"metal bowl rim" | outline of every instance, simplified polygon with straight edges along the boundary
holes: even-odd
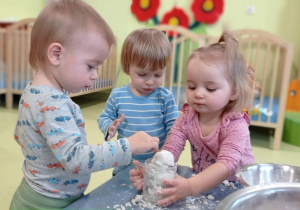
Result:
[[[231,209],[229,208],[237,199],[249,194],[253,193],[253,192],[270,190],[283,189],[287,188],[292,189],[290,188],[294,189],[294,188],[300,191],[300,183],[295,183],[277,182],[279,183],[274,183],[262,185],[255,185],[243,188],[236,191],[232,193],[223,199],[219,204],[216,209],[216,210]]]
[[[241,177],[243,176],[240,176],[242,173],[250,171],[249,168],[256,166],[270,166],[285,167],[289,167],[299,169],[300,172],[300,167],[286,164],[269,163],[255,163],[253,164],[249,164],[240,169],[235,175],[236,178],[239,183],[245,187],[253,186],[255,185],[250,185]]]

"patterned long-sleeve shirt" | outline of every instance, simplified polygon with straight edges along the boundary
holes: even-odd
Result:
[[[97,145],[88,145],[85,130],[85,123],[79,106],[76,104],[63,92],[53,88],[45,86],[32,86],[28,84],[20,100],[19,109],[19,114],[15,131],[15,140],[20,144],[25,160],[23,166],[24,177],[29,186],[34,190],[48,197],[63,198],[73,196],[77,196],[83,193],[89,183],[91,171],[93,172],[130,163],[132,154],[130,144],[126,138]]]
[[[191,152],[193,169],[197,172],[200,172],[211,165],[216,162],[221,162],[226,165],[230,173],[229,180],[234,181],[235,179],[234,174],[245,165],[254,163],[255,161],[252,151],[250,140],[249,124],[250,122],[249,116],[245,113],[232,112],[225,114],[218,125],[211,134],[205,137],[202,135],[198,117],[198,112],[187,104],[186,104],[181,108],[183,113],[175,122],[164,144],[163,149],[170,151],[174,156],[175,161],[178,161],[179,157],[185,145],[187,139],[191,145]]]
[[[101,131],[107,136],[108,129],[115,119],[120,118],[122,114],[126,115],[124,121],[122,122],[118,131],[118,138],[128,137],[139,131],[144,131],[154,137],[158,137],[160,140],[159,148],[163,145],[166,137],[172,127],[174,122],[179,115],[178,108],[177,108],[173,94],[168,90],[162,87],[158,87],[157,89],[147,96],[136,96],[132,93],[129,84],[113,90],[108,99],[105,108],[98,118],[98,125]],[[148,150],[147,152],[142,154],[133,156],[133,158],[142,161],[152,157],[154,153]]]

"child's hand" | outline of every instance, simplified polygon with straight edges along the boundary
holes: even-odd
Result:
[[[168,196],[162,199],[157,202],[158,205],[161,206],[165,207],[175,202],[193,194],[192,191],[190,184],[188,180],[178,175],[177,174],[175,179],[173,179],[163,180],[163,183],[169,186],[169,188],[165,188],[159,191],[158,193],[159,195]]]
[[[137,155],[145,152],[151,150],[152,152],[156,152],[158,150],[159,144],[159,140],[157,137],[153,137],[142,131],[140,131],[127,138],[129,141],[131,146],[131,150],[133,155]]]
[[[125,115],[123,113],[120,118],[115,120],[114,121],[110,126],[108,130],[108,134],[109,134],[107,138],[107,141],[110,141],[115,135],[124,119],[125,119]]]
[[[143,167],[140,162],[136,160],[133,160],[132,162],[135,166],[135,168],[131,170],[130,170],[129,174],[130,176],[130,180],[133,184],[134,188],[135,186],[137,190],[142,190],[143,188],[143,183],[144,185],[143,179],[145,171],[144,165]]]

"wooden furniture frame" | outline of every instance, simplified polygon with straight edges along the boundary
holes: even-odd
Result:
[[[248,63],[255,69],[255,81],[259,81],[261,84],[261,89],[259,99],[260,102],[259,106],[263,106],[262,104],[265,96],[269,98],[269,105],[268,110],[273,110],[274,100],[278,98],[279,105],[277,117],[277,122],[271,122],[269,115],[266,122],[261,121],[260,115],[257,121],[251,120],[251,125],[256,126],[270,128],[274,131],[274,136],[272,133],[270,143],[271,148],[276,150],[280,149],[280,144],[281,144],[285,110],[292,65],[293,51],[293,47],[292,43],[288,42],[277,36],[266,31],[246,29],[244,30],[239,30],[233,31],[239,42],[240,49]]]
[[[7,79],[6,102],[6,108],[12,108],[13,100],[13,94],[21,95],[26,82],[32,80],[34,73],[33,69],[30,66],[28,60],[29,59],[30,41],[31,30],[35,20],[33,17],[28,19],[24,19],[13,24],[7,28],[6,45],[6,71]]]

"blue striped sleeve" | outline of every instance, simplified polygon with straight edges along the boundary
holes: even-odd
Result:
[[[178,108],[175,101],[173,94],[170,92],[166,95],[165,104],[165,114],[164,123],[166,126],[166,130],[167,134],[169,133],[171,128],[173,125],[175,121],[178,117],[179,115]]]
[[[106,107],[105,108],[99,116],[97,120],[99,128],[104,135],[105,136],[105,140],[107,140],[108,130],[108,129],[113,122],[117,117],[116,102],[114,98],[114,90],[110,95],[106,103]]]

